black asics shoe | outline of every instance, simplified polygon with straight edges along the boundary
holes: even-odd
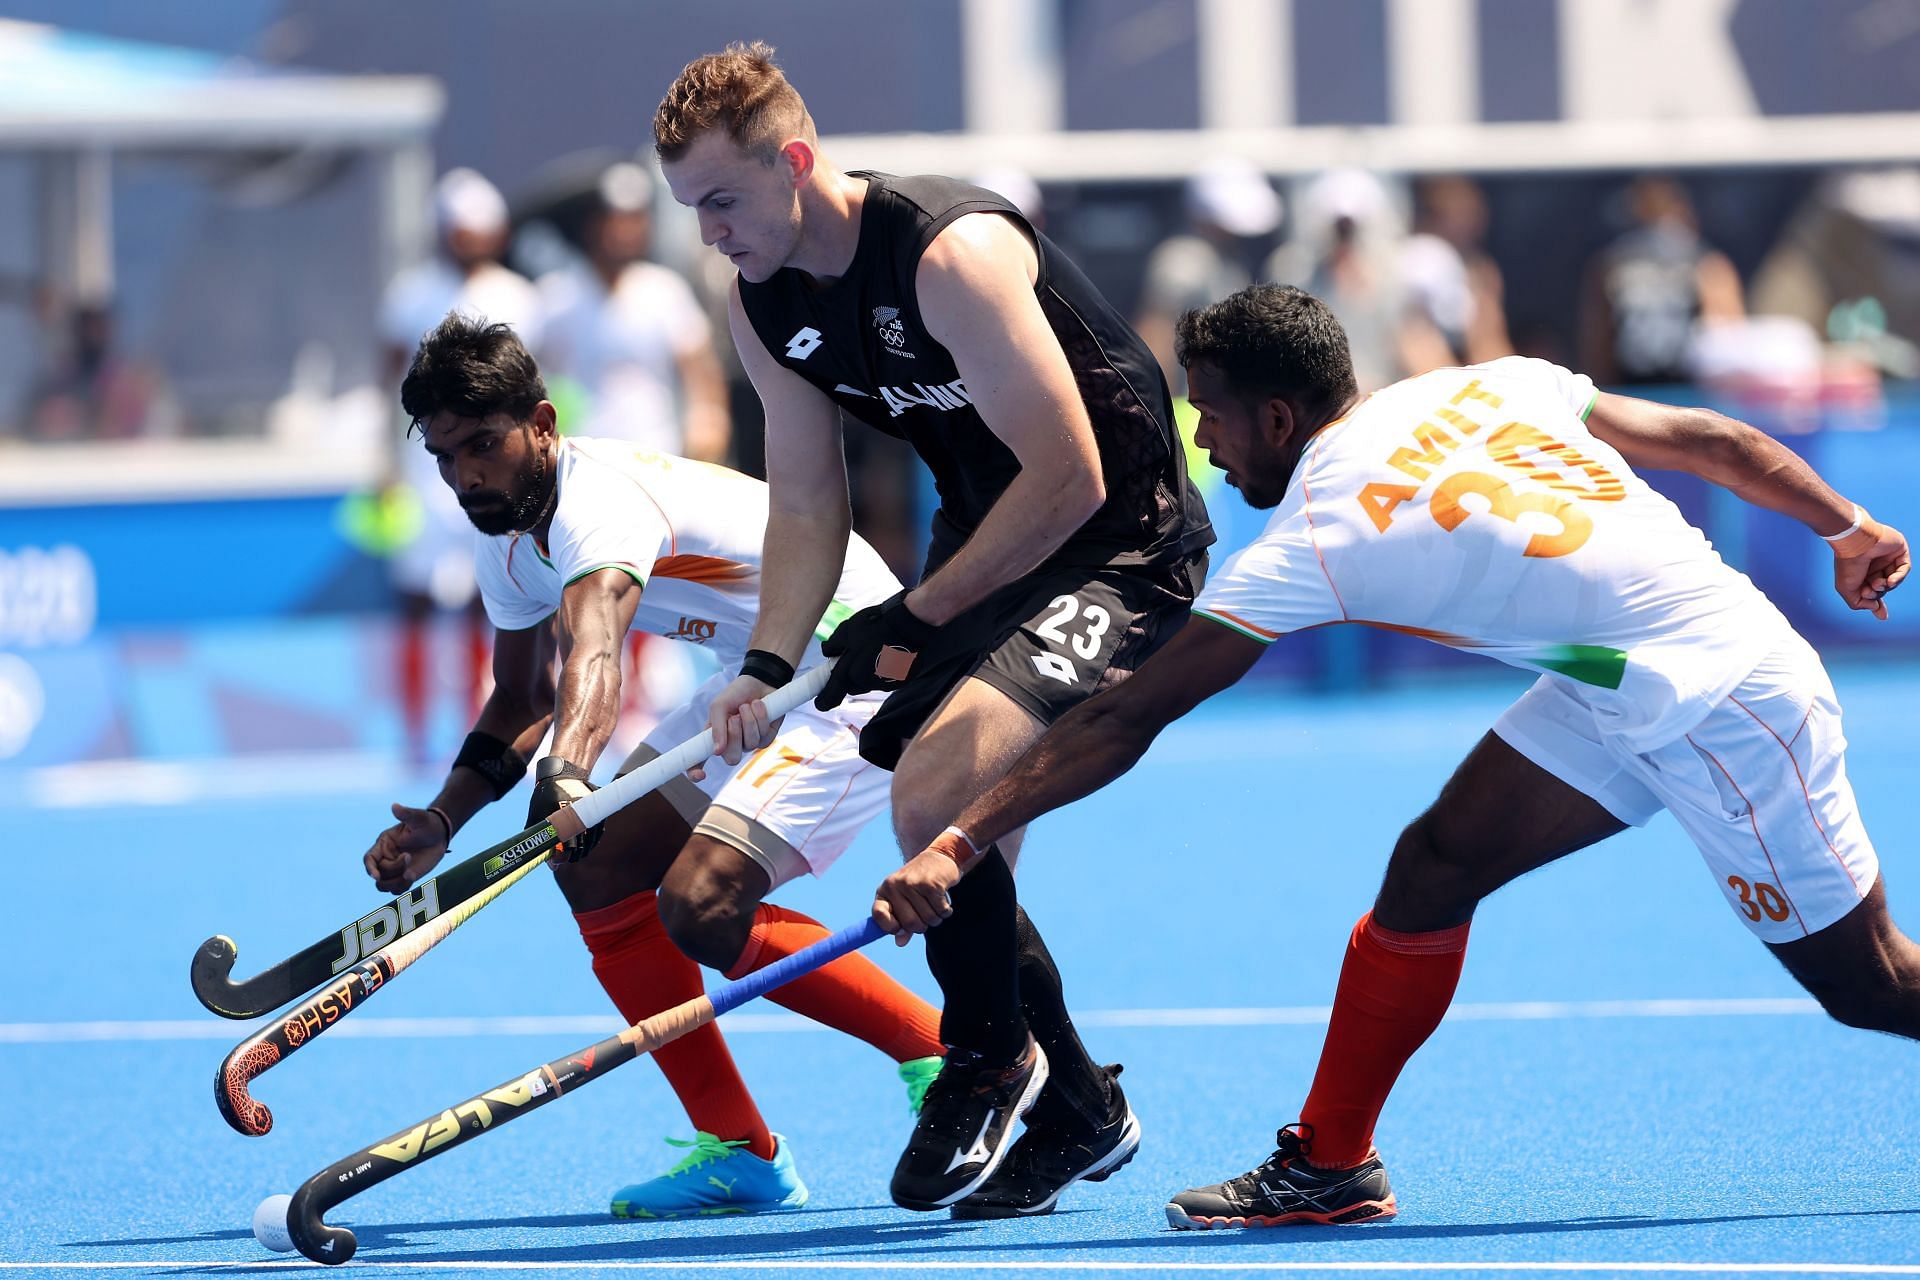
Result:
[[[1121,1066],[1105,1067],[1111,1089],[1109,1122],[1093,1131],[1032,1118],[1000,1168],[974,1193],[951,1208],[954,1219],[986,1219],[1038,1215],[1052,1212],[1061,1193],[1075,1181],[1102,1182],[1135,1157],[1142,1129],[1117,1081]]]
[[[957,1049],[949,1050],[944,1066],[925,1094],[917,1124],[891,1178],[891,1197],[898,1206],[928,1212],[947,1206],[979,1189],[1000,1164],[1012,1142],[1015,1120],[1029,1109],[1048,1080],[1046,1054],[1030,1039],[1026,1056],[1012,1068],[981,1066],[979,1055]]]
[[[1278,1148],[1268,1160],[1252,1171],[1222,1183],[1188,1190],[1174,1197],[1165,1209],[1169,1224],[1176,1229],[1210,1229],[1226,1227],[1267,1227],[1288,1224],[1342,1225],[1393,1218],[1398,1209],[1378,1152],[1370,1149],[1366,1160],[1354,1168],[1332,1169],[1313,1166],[1304,1160],[1311,1148],[1311,1130],[1290,1124],[1276,1133]]]

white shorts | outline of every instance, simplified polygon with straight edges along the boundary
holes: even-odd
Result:
[[[1696,728],[1676,741],[1639,755],[1601,734],[1577,684],[1544,675],[1497,721],[1493,732],[1531,761],[1592,798],[1625,823],[1642,826],[1662,808],[1671,811],[1698,848],[1725,897],[1756,936],[1769,943],[1791,942],[1840,920],[1873,888],[1879,867],[1846,775],[1840,707],[1819,657],[1798,636],[1789,635]]]
[[[858,752],[859,732],[885,698],[870,694],[851,697],[829,712],[819,712],[809,701],[785,715],[775,740],[732,767],[716,756],[706,762],[706,776],[699,784],[681,774],[659,790],[695,830],[741,851],[765,869],[774,889],[802,874],[822,874],[847,848],[862,828],[889,805],[891,774],[864,760]],[[709,706],[733,675],[725,670],[707,679],[680,708],[665,715],[620,767],[623,774],[699,733],[706,726]]]

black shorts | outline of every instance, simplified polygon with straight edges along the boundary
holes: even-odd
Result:
[[[893,691],[860,735],[860,755],[882,768],[893,770],[907,745],[955,686],[972,675],[995,687],[1046,725],[1091,695],[1122,680],[1181,627],[1205,577],[1207,558],[1204,550],[1175,565],[1047,569],[1007,585],[942,628],[916,659],[907,682]]]

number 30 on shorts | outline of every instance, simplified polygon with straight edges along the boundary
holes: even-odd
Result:
[[[1774,885],[1764,882],[1751,883],[1738,876],[1729,876],[1726,883],[1740,896],[1739,909],[1753,922],[1759,921],[1763,914],[1769,919],[1777,922],[1786,920],[1791,910],[1780,890]]]

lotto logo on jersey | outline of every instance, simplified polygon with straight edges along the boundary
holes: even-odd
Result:
[[[904,350],[907,337],[903,322],[899,318],[899,307],[881,306],[873,310],[873,324],[886,345],[882,349],[891,354],[910,359],[916,358],[913,353]]]
[[[823,334],[809,325],[798,330],[789,341],[786,347],[786,354],[791,359],[803,361],[823,344]]]
[[[666,638],[699,644],[703,644],[711,640],[717,632],[717,623],[711,620],[682,616],[678,628],[673,632],[667,634]]]

